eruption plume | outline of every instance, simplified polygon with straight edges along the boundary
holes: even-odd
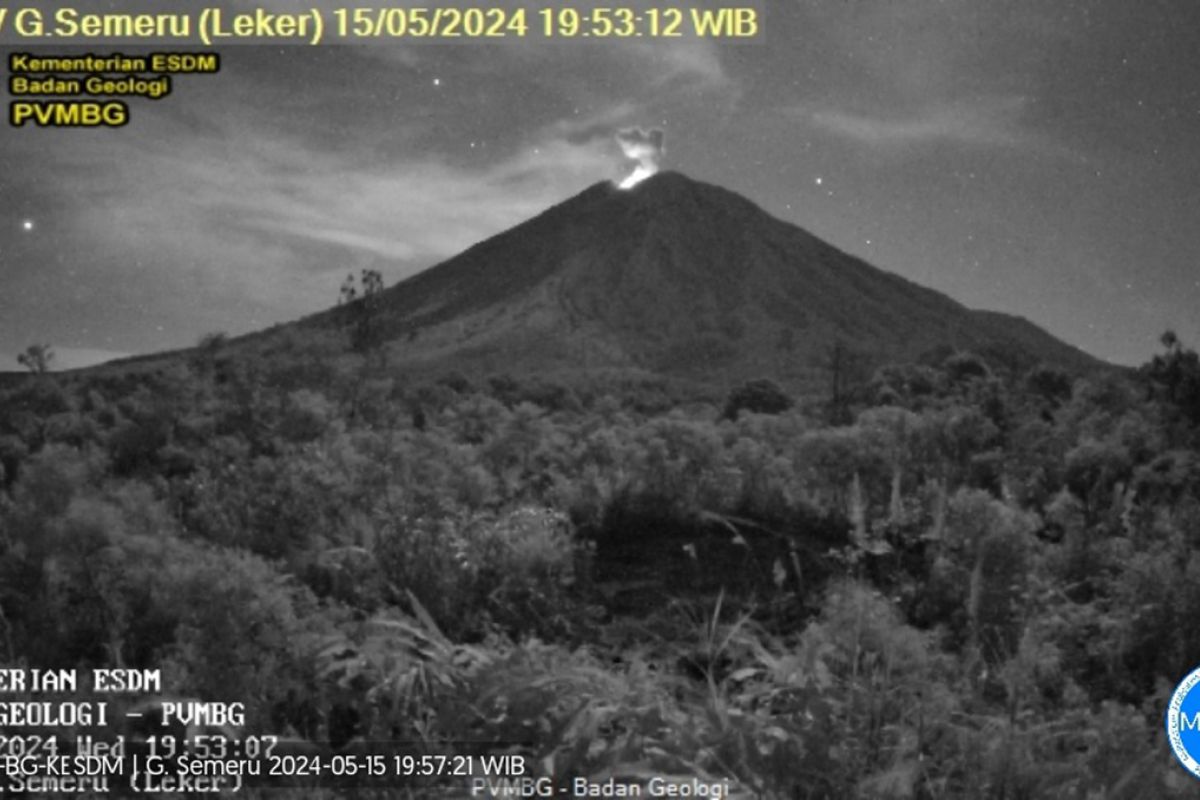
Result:
[[[644,130],[640,128],[631,128],[618,131],[616,138],[627,158],[639,162],[634,171],[619,184],[619,188],[627,190],[658,172],[660,162],[664,152],[664,132],[659,129]]]

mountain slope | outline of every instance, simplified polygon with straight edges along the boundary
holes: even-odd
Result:
[[[603,182],[527,221],[385,291],[380,304],[381,324],[393,355],[400,360],[510,370],[629,367],[694,377],[733,377],[770,374],[797,378],[820,369],[835,341],[870,361],[911,360],[937,346],[992,351],[1018,363],[1046,362],[1071,369],[1087,369],[1100,363],[1019,318],[968,309],[943,295],[851,257],[797,227],[774,218],[736,193],[664,172],[625,192]],[[314,321],[337,320],[337,311],[318,316]]]

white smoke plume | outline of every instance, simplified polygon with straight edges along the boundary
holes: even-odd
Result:
[[[659,171],[659,166],[665,150],[664,144],[665,134],[661,129],[644,130],[640,128],[631,128],[618,131],[616,138],[627,158],[639,162],[632,173],[619,184],[619,189],[630,189]]]

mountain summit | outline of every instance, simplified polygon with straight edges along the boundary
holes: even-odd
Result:
[[[941,294],[874,267],[771,215],[736,193],[665,171],[626,191],[604,182],[385,291],[378,306],[382,328],[398,360],[443,362],[502,371],[621,367],[694,377],[805,376],[819,369],[836,343],[875,362],[913,359],[940,346],[985,351],[1019,363],[1045,362],[1073,369],[1099,363],[1020,318],[969,309]]]

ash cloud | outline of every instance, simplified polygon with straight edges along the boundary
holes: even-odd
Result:
[[[665,149],[665,133],[660,129],[652,129],[646,130],[638,127],[619,130],[616,139],[627,159],[637,161],[638,165],[632,174],[619,185],[624,189],[629,189],[658,172]]]

